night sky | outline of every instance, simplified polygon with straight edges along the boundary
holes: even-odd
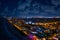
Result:
[[[0,15],[3,16],[17,17],[32,17],[30,16],[34,17],[39,16],[42,17],[40,16],[49,17],[53,17],[60,16],[60,0],[0,0]]]

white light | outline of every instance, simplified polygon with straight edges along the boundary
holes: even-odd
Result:
[[[28,22],[25,23],[28,24]]]
[[[29,21],[29,25],[30,24],[33,22]]]
[[[38,32],[33,32],[31,33],[36,34]]]
[[[32,23],[33,26],[35,23]]]

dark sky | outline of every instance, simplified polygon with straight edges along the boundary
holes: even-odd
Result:
[[[40,16],[49,17],[53,17],[60,16],[60,0],[0,0],[0,14],[1,16],[5,16],[18,17],[22,17],[20,16],[25,17],[29,17],[33,16],[34,17],[38,16],[42,17]]]

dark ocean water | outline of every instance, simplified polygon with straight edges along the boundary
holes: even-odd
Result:
[[[14,26],[9,23],[8,22],[6,19],[2,18],[0,18],[0,40],[27,40],[26,36],[20,31],[15,28],[14,27]]]

